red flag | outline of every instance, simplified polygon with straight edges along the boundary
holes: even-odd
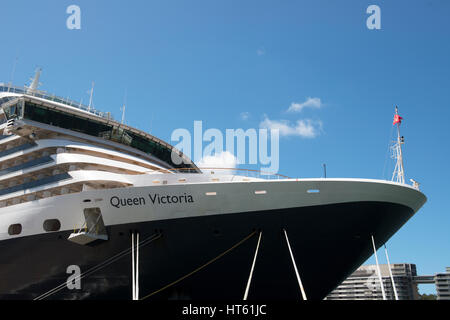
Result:
[[[401,122],[403,119],[402,117],[397,114],[395,114],[393,124],[394,125],[398,123],[401,124]]]

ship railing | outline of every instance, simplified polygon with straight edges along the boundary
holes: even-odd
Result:
[[[111,120],[113,119],[111,114],[108,112],[102,112],[97,110],[92,107],[89,107],[79,102],[77,102],[68,98],[64,98],[51,94],[47,93],[46,91],[38,90],[29,91],[26,87],[21,87],[15,86],[8,84],[0,83],[0,92],[8,92],[12,93],[23,94],[36,97],[63,104],[85,111],[95,115],[101,117]]]
[[[208,174],[213,176],[226,175],[233,176],[231,180],[232,180],[236,177],[242,177],[255,178],[267,180],[292,179],[291,177],[277,173],[270,172],[259,170],[239,168],[208,167],[199,167],[203,174]],[[185,173],[187,174],[192,173],[199,173],[192,168],[173,168],[171,169],[163,169],[147,171],[144,173]]]

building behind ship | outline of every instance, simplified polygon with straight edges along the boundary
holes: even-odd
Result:
[[[420,299],[417,284],[435,284],[436,288],[436,300],[450,300],[450,267],[447,267],[445,273],[438,273],[434,275],[417,276],[416,264],[410,264],[405,263],[401,264],[391,264],[392,272],[399,300],[413,300]],[[326,300],[382,300],[383,298],[377,271],[376,265],[366,265],[359,268],[339,286],[326,297]],[[387,300],[395,300],[392,282],[387,264],[380,264],[380,270]]]
[[[326,300],[382,300],[383,298],[379,279],[377,273],[377,269],[376,265],[366,265],[359,268],[339,286],[327,296]],[[398,296],[400,300],[408,300],[419,299],[417,284],[413,281],[413,277],[417,276],[416,267],[414,264],[391,264],[392,271],[397,291]],[[389,269],[387,264],[379,265],[387,299],[391,301],[395,299],[392,283],[389,273]]]
[[[440,273],[436,274],[435,278],[437,297],[438,300],[450,300],[450,267],[447,267],[445,273]]]

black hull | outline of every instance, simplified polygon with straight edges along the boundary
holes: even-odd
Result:
[[[370,235],[374,235],[377,247],[386,242],[414,213],[412,209],[398,204],[377,202],[349,203],[235,214],[219,215],[121,225],[108,227],[109,240],[86,246],[79,245],[66,240],[72,231],[45,234],[8,240],[0,242],[0,299],[34,299],[65,282],[69,276],[65,269],[70,265],[78,265],[83,273],[131,247],[130,230],[139,230],[141,242],[156,236],[156,240],[144,242],[139,251],[140,276],[140,294],[141,298],[188,274],[222,253],[256,230],[262,230],[261,242],[249,295],[249,300],[299,300],[301,296],[283,231],[287,231],[297,265],[308,299],[322,299],[373,254]],[[241,300],[244,294],[258,238],[256,232],[251,238],[209,265],[179,282],[151,296],[146,300],[190,299],[197,300]],[[131,253],[130,249],[115,261],[82,278],[80,290],[69,290],[65,285],[44,299],[131,299]]]

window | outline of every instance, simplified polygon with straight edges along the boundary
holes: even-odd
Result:
[[[0,196],[15,192],[33,188],[39,187],[43,185],[52,183],[73,178],[67,173],[61,173],[63,174],[59,174],[52,176],[47,177],[18,185],[6,188],[0,190]]]
[[[7,96],[7,97],[0,98],[0,105],[16,98],[16,97],[11,96]]]
[[[75,131],[113,141],[129,146],[151,155],[168,164],[176,168],[188,168],[192,166],[183,163],[179,164],[175,164],[172,160],[172,149],[158,142],[125,129],[90,119],[85,118],[57,110],[51,110],[36,104],[26,102],[25,107],[24,118],[50,125]]]
[[[54,160],[49,156],[45,156],[47,157],[43,157],[26,162],[18,165],[9,167],[2,170],[0,170],[0,176],[14,172],[20,170],[24,170],[35,166],[44,164],[52,162]],[[24,147],[25,149],[31,146],[25,145]],[[4,154],[2,153],[0,153],[0,154]],[[0,139],[1,141],[1,136]]]
[[[21,233],[22,231],[22,225],[20,224],[12,224],[14,225],[10,225],[8,229],[8,234],[11,235],[17,235]]]
[[[23,105],[23,101],[19,101],[19,102],[11,104],[7,106],[2,107],[4,114],[8,120],[22,116]],[[11,100],[17,99],[16,97],[12,98],[13,97],[7,97],[9,100],[6,101],[1,99],[0,104],[4,104],[7,102]]]
[[[1,152],[0,153],[0,157],[4,157],[11,154],[16,152],[25,150],[33,147],[37,145],[33,142],[34,143],[25,143],[21,145],[5,150]]]
[[[61,227],[60,221],[56,219],[49,219],[44,221],[43,226],[44,230],[48,232],[57,231],[59,231]]]

